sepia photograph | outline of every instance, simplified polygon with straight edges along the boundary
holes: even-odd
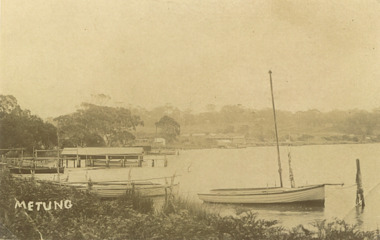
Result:
[[[380,240],[380,0],[146,0],[0,0],[0,239],[23,240],[151,240],[251,240]]]

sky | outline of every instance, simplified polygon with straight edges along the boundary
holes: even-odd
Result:
[[[237,104],[258,109],[272,107],[268,71],[272,71],[276,109],[295,111],[318,109],[322,111],[356,109],[370,110],[380,107],[380,7],[380,0],[324,0],[312,1],[296,0],[292,1],[280,0],[218,0],[64,0],[1,0],[1,61],[0,94],[14,95],[21,106],[44,118],[57,116],[74,112],[81,102],[90,101],[93,94],[105,94],[111,97],[110,102],[122,106],[139,106],[149,109],[169,103],[182,109],[205,110],[206,104],[214,104],[219,107],[229,104]]]

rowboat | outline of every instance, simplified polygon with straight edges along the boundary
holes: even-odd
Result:
[[[58,170],[56,167],[10,167],[9,169],[11,173],[18,174],[31,174],[33,171],[35,175],[36,174],[56,174],[58,171],[59,169],[59,173],[64,173],[64,167],[60,167]]]
[[[283,187],[282,174],[279,145],[277,126],[276,115],[274,100],[272,80],[272,72],[269,70],[270,80],[270,87],[271,91],[273,112],[276,141],[278,162],[278,170],[280,182],[280,187],[258,188],[245,188],[223,189],[216,189],[212,190],[208,193],[198,193],[198,197],[205,202],[218,203],[252,204],[282,204],[297,203],[306,204],[311,203],[324,205],[325,199],[325,185],[338,185],[336,184],[327,184],[311,185],[299,187],[295,187],[293,175],[291,168],[291,158],[289,152],[289,176],[291,184],[291,188],[287,188]]]
[[[135,184],[134,186],[130,185],[121,185],[99,186],[95,186],[97,185],[92,186],[90,192],[102,198],[114,198],[130,194],[137,194],[143,197],[156,197],[165,196],[165,194],[169,194],[170,192],[174,194],[178,192],[179,185],[175,184],[171,186],[167,185],[151,183],[152,184]]]
[[[59,184],[72,187],[74,187],[79,190],[87,191],[101,198],[108,199],[115,198],[128,195],[138,195],[142,197],[159,197],[164,196],[170,194],[177,195],[179,190],[179,184],[164,184],[156,183],[149,181],[129,182],[119,182],[63,182]]]

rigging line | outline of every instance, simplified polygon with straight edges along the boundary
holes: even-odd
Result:
[[[357,184],[355,183],[356,184],[348,185],[343,187],[342,185],[342,187],[338,186],[331,186],[334,187],[336,189],[346,189],[354,187],[356,187]]]
[[[379,187],[380,189],[380,181],[378,184],[368,191],[368,193],[364,196],[366,197],[373,193],[374,190]]]
[[[368,193],[364,196],[367,197],[371,194],[378,188],[380,188],[380,181],[378,184],[368,191]],[[348,211],[348,213],[342,218],[345,219],[355,210],[357,206],[354,207]]]

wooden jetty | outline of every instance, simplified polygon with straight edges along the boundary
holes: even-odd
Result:
[[[62,165],[62,160],[59,156],[59,150],[33,150],[33,156],[24,157],[24,148],[16,149],[0,149],[0,151],[13,152],[12,157],[7,157],[4,153],[1,157],[1,163],[4,168],[8,168],[11,173],[16,174],[49,174],[64,173],[64,168]],[[37,154],[40,153],[40,156]]]
[[[82,160],[85,160],[85,167],[141,167],[143,162],[144,150],[142,147],[128,147],[130,148],[122,147],[89,147],[81,148],[64,148],[61,153],[63,160],[66,164],[66,167],[69,167],[69,162],[72,162],[71,166],[76,167],[82,167]]]

